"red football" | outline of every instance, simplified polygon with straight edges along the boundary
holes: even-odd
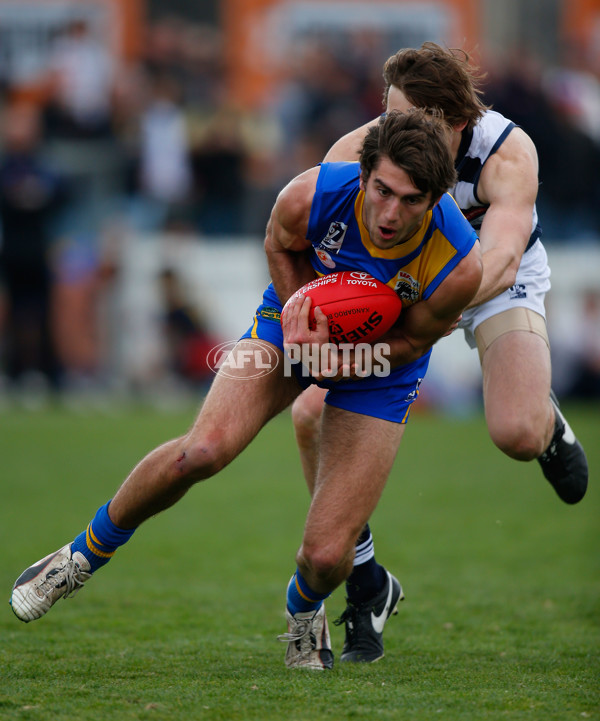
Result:
[[[318,306],[328,318],[330,341],[337,344],[344,343],[374,342],[389,330],[400,314],[402,303],[395,291],[366,272],[358,271],[344,271],[326,275],[312,281],[300,288],[292,297],[302,295],[311,297],[312,301],[309,321],[311,329],[315,328],[313,309]]]

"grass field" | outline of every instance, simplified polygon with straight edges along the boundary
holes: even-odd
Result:
[[[104,720],[108,719],[300,721],[355,719],[457,720],[493,719],[563,721],[600,718],[600,412],[589,407],[566,407],[571,423],[588,449],[592,485],[584,502],[571,508],[560,502],[535,465],[511,462],[491,446],[482,418],[455,421],[427,415],[413,416],[383,499],[372,521],[378,558],[402,580],[407,598],[385,631],[386,658],[371,666],[337,665],[331,673],[289,672],[283,666],[284,646],[275,639],[284,629],[283,606],[308,501],[301,477],[288,414],[274,421],[239,459],[212,481],[197,487],[177,506],[146,524],[74,599],[59,603],[46,618],[28,625],[18,622],[6,603],[0,617],[0,719]],[[15,411],[0,414],[2,477],[0,583],[7,602],[14,579],[28,565],[72,539],[112,493],[133,464],[157,443],[184,432],[194,411],[165,414],[142,409],[83,416],[58,409],[35,413]],[[330,624],[344,609],[343,591],[339,588],[327,603]],[[331,624],[334,652],[341,649],[343,630]]]

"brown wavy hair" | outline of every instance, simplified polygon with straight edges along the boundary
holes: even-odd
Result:
[[[385,83],[384,104],[387,104],[390,86],[394,86],[401,90],[409,101],[418,107],[438,108],[442,111],[447,122],[452,126],[467,121],[467,128],[471,129],[488,108],[482,100],[481,82],[485,76],[470,60],[468,53],[460,49],[446,49],[433,42],[426,42],[418,49],[402,49],[388,59],[384,66],[383,75]]]
[[[432,110],[414,109],[407,113],[392,111],[381,117],[378,124],[370,127],[364,139],[360,155],[361,172],[365,181],[378,165],[382,157],[386,157],[406,172],[415,186],[425,194],[431,192],[432,201],[436,201],[440,196],[456,183],[456,173],[447,137],[447,129],[438,110],[432,114]]]

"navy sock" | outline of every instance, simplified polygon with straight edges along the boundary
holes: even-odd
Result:
[[[112,522],[108,514],[110,501],[99,509],[92,521],[88,524],[87,529],[76,537],[72,544],[72,552],[78,551],[83,554],[90,564],[92,573],[105,564],[112,558],[118,547],[126,543],[133,534],[136,529],[121,529]]]
[[[384,586],[387,578],[385,568],[375,561],[373,540],[369,525],[366,524],[356,543],[356,552],[353,571],[346,581],[346,593],[348,600],[356,604],[360,603],[377,595]]]
[[[328,597],[331,593],[321,594],[316,592],[310,588],[297,569],[290,581],[287,590],[287,607],[292,616],[297,613],[315,611],[319,609],[322,604],[324,599]]]

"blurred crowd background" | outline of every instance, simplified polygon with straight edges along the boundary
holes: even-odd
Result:
[[[536,143],[540,160],[539,212],[548,249],[566,262],[553,268],[553,279],[567,272],[576,299],[569,322],[556,325],[554,369],[563,395],[599,401],[600,393],[600,5],[596,0],[451,1],[436,3],[246,0],[194,2],[126,0],[0,0],[0,404],[20,403],[34,407],[50,400],[104,402],[107,398],[149,394],[169,398],[205,387],[212,375],[206,364],[206,350],[243,332],[267,279],[262,253],[263,231],[276,194],[293,175],[319,162],[336,138],[382,112],[382,63],[395,50],[430,40],[467,49],[486,72],[485,100],[524,128]],[[477,387],[476,360],[472,353],[466,386]],[[443,379],[433,385],[444,399]]]

